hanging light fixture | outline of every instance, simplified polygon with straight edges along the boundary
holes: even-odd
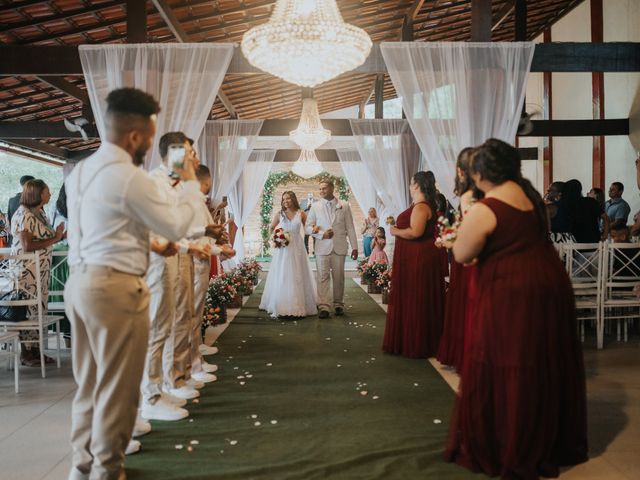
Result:
[[[321,173],[323,170],[322,166],[313,150],[302,150],[299,158],[292,167],[292,172],[305,179],[311,178]]]
[[[312,98],[304,98],[301,115],[298,127],[289,133],[289,139],[303,150],[315,150],[327,142],[331,139],[331,132],[323,127],[319,115],[317,101]]]
[[[252,28],[243,35],[241,46],[244,55],[253,66],[297,85],[311,87],[327,81],[364,63],[370,51],[372,43],[367,33],[360,28],[344,23],[335,0],[277,0],[273,14],[267,23]]]

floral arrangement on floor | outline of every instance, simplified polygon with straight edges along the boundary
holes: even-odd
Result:
[[[262,270],[262,268],[255,258],[245,258],[245,260],[237,267],[241,274],[252,282],[254,286],[257,285],[260,273]]]
[[[362,259],[357,261],[357,266],[356,268],[358,276],[362,277],[365,268],[368,263],[368,257]]]
[[[372,263],[367,263],[363,268],[362,279],[368,283],[375,282],[380,274],[388,269],[388,265],[383,263],[376,262]]]
[[[391,285],[392,271],[391,269],[386,269],[388,270],[381,271],[378,275],[375,281],[376,285],[382,289],[389,289]]]
[[[203,316],[203,321],[202,328],[204,331],[207,327],[220,324],[226,322],[226,308],[237,295],[237,291],[226,274],[222,274],[210,280],[209,285],[205,299],[205,306]]]
[[[272,239],[272,243],[274,248],[283,248],[288,246],[290,242],[291,238],[290,233],[285,231],[281,228],[276,228],[273,233]]]
[[[442,248],[451,248],[456,239],[461,220],[459,214],[456,215],[452,224],[449,219],[443,216],[438,217],[438,236],[435,241],[436,246]]]
[[[243,296],[250,295],[253,291],[254,284],[253,283],[252,277],[246,276],[243,272],[241,268],[235,268],[224,274],[228,277],[229,283],[233,286],[236,291],[238,296],[242,297]]]

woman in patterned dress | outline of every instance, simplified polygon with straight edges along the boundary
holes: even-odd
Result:
[[[42,292],[42,306],[43,316],[47,313],[49,282],[53,245],[64,238],[64,224],[60,224],[55,231],[49,221],[43,207],[49,202],[51,195],[48,187],[43,180],[30,180],[24,185],[21,197],[21,205],[12,217],[11,224],[11,231],[13,238],[12,248],[14,254],[19,254],[39,251],[40,273]],[[22,361],[23,365],[34,366],[40,366],[40,354],[37,342],[38,338],[38,331],[31,330],[21,332],[21,341],[26,342],[21,350]],[[27,263],[21,272],[19,281],[22,290],[36,295],[37,291],[35,278],[36,272],[34,263]],[[36,305],[28,306],[28,317],[36,317],[39,311]],[[52,363],[53,359],[45,356],[46,363]]]

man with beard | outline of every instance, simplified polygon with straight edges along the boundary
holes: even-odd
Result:
[[[65,287],[66,312],[73,327],[73,370],[78,389],[72,405],[72,466],[69,479],[124,479],[123,463],[125,448],[129,442],[135,421],[149,329],[149,290],[143,278],[149,262],[149,231],[153,230],[173,242],[185,236],[202,199],[192,166],[188,161],[176,172],[185,183],[177,202],[171,202],[159,192],[154,181],[140,167],[155,135],[155,115],[161,110],[155,98],[131,87],[111,91],[106,100],[105,131],[100,148],[73,171],[65,182],[68,202],[68,232],[70,276]],[[221,228],[209,224],[206,235],[217,238],[223,233]]]

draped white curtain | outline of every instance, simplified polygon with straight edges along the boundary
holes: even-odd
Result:
[[[533,56],[535,45],[531,42],[464,43],[460,42],[383,42],[380,48],[394,86],[403,103],[403,108],[424,156],[427,165],[434,173],[445,196],[452,197],[455,177],[455,162],[457,155],[464,147],[478,145],[490,138],[497,138],[510,143],[514,142],[525,94],[526,81]]]
[[[376,208],[378,215],[382,215],[380,198],[379,200],[375,187],[370,179],[367,168],[362,161],[358,152],[353,150],[337,150],[337,154],[346,179],[354,196],[365,216],[370,208]]]
[[[79,53],[91,104],[100,136],[104,136],[104,114],[106,110],[106,97],[111,90],[123,87],[134,87],[153,95],[162,107],[157,120],[154,144],[145,161],[145,167],[149,169],[159,164],[158,141],[163,134],[170,131],[181,131],[191,138],[196,139],[200,136],[232,57],[234,44],[199,44],[169,44],[79,45]]]
[[[205,125],[204,130],[197,143],[197,151],[202,163],[208,166],[211,171],[213,183],[210,196],[214,205],[218,205],[224,196],[227,196],[238,180],[246,164],[253,149],[253,145],[262,127],[263,120],[224,120],[222,121],[207,121]]]
[[[233,214],[234,222],[237,227],[237,232],[235,237],[234,246],[237,261],[242,261],[245,255],[244,242],[243,227],[258,203],[262,193],[264,185],[270,173],[276,152],[275,150],[261,150],[252,152],[240,176],[229,193],[228,197],[230,209]]]
[[[350,120],[355,142],[361,159],[368,173],[367,179],[371,182],[381,200],[386,214],[396,216],[408,207],[411,202],[409,191],[409,185],[412,175],[420,170],[420,151],[416,146],[407,121],[392,119],[387,120],[377,119],[375,120]]]

